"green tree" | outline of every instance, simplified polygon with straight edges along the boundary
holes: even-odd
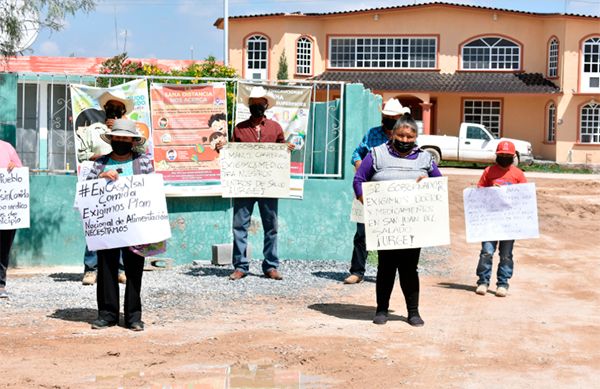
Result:
[[[288,78],[288,67],[286,54],[284,49],[281,54],[279,60],[277,78],[279,80],[287,80]]]
[[[8,57],[21,53],[19,47],[26,30],[35,26],[48,28],[54,31],[58,31],[63,27],[66,16],[73,15],[78,11],[91,12],[95,7],[95,0],[0,0],[0,54],[5,61]]]

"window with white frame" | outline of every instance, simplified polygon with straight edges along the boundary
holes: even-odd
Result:
[[[548,49],[548,62],[547,77],[558,77],[558,67],[559,45],[558,41],[555,37],[549,42]]]
[[[329,39],[329,66],[333,68],[365,68],[388,69],[435,69],[437,65],[437,38],[431,37],[337,37]]]
[[[547,117],[546,142],[555,142],[556,124],[556,106],[554,102],[550,102],[547,107]]]
[[[501,100],[464,100],[463,105],[463,122],[480,124],[485,126],[495,137],[499,137],[501,125]]]
[[[580,143],[600,143],[600,104],[594,102],[590,102],[582,107],[580,113]]]
[[[266,37],[259,35],[253,35],[247,39],[247,53],[246,70],[250,78],[255,78],[257,79],[266,78],[266,75],[268,63],[268,42]]]
[[[494,37],[483,37],[472,41],[462,46],[462,69],[469,70],[519,70],[521,61],[521,47],[516,43],[504,38]]]
[[[296,74],[301,75],[312,75],[312,41],[308,38],[302,37],[297,40],[296,49]]]
[[[596,92],[600,91],[600,37],[593,37],[586,40],[583,45],[582,52],[583,57],[582,64],[582,73],[581,92]]]

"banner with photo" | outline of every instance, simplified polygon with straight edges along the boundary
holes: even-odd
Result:
[[[143,147],[135,151],[148,153],[152,158],[152,129],[151,124],[147,81],[143,79],[131,81],[114,87],[102,88],[79,84],[70,84],[71,99],[76,159],[79,167],[80,163],[91,159],[95,155],[103,155],[111,152],[111,146],[99,137],[108,130],[105,124],[107,117],[104,107],[100,103],[102,95],[107,92],[132,101],[131,111],[126,113],[125,117],[136,122],[137,130],[148,140]]]
[[[235,119],[236,124],[248,119],[251,115],[247,103],[251,89],[256,86],[261,86],[276,99],[276,105],[267,109],[265,113],[266,117],[279,123],[283,130],[286,141],[294,144],[296,148],[291,155],[291,165],[290,198],[302,199],[303,195],[304,173],[304,165],[306,149],[305,147],[312,88],[308,86],[265,85],[239,82],[237,91]]]
[[[150,94],[151,99],[155,165],[156,172],[162,174],[167,184],[167,192],[185,192],[186,187],[203,185],[202,192],[194,195],[220,195],[220,181],[219,154],[216,150],[216,144],[221,140],[227,140],[227,104],[225,83],[183,85],[173,84],[151,84]]]

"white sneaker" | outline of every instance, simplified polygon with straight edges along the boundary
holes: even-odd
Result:
[[[504,297],[507,295],[508,289],[506,288],[507,287],[501,286],[497,288],[495,295],[497,297]]]
[[[479,295],[484,295],[486,294],[488,289],[488,285],[484,284],[479,284],[476,289],[475,293]]]
[[[85,285],[92,285],[96,283],[97,273],[98,272],[92,271],[86,271],[84,275],[82,280],[82,284]]]

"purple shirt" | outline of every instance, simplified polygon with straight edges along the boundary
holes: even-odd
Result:
[[[370,181],[375,173],[372,154],[370,151],[369,153],[363,160],[354,177],[353,184],[354,191],[357,198],[362,196],[362,183]],[[393,147],[392,147],[390,142],[387,143],[387,148],[391,155],[400,158],[415,160],[420,152],[426,152],[416,147],[407,155],[403,157],[399,155]],[[429,177],[440,177],[442,175],[434,161],[428,174]]]

